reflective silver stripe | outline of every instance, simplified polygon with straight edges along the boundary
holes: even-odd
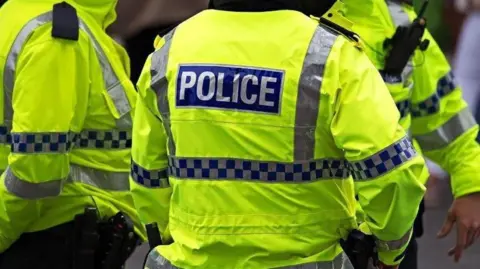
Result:
[[[71,150],[72,142],[75,138],[75,134],[69,133],[12,133],[12,142],[11,152],[14,153],[30,154],[35,153],[66,153]]]
[[[28,39],[35,29],[47,23],[52,21],[52,12],[47,12],[29,21],[21,30],[13,43],[6,60],[6,64],[4,72],[4,123],[10,130],[13,117],[12,99],[12,95],[14,87],[16,67],[18,57]],[[121,117],[117,122],[117,128],[122,129],[131,129],[132,122],[130,114],[131,108],[124,89],[120,82],[103,50],[94,36],[84,22],[80,20],[80,28],[86,32],[93,44],[100,62],[106,89]]]
[[[20,53],[24,45],[30,36],[33,31],[37,28],[47,23],[52,21],[52,13],[48,12],[37,17],[29,21],[22,29],[18,34],[11,48],[6,60],[6,65],[4,71],[4,123],[10,131],[12,124],[13,114],[12,101],[12,96],[13,92],[16,68],[17,61]]]
[[[158,100],[158,107],[159,111],[162,116],[162,121],[168,138],[168,143],[169,155],[176,155],[176,148],[171,129],[170,114],[169,104],[168,99],[168,90],[167,69],[169,54],[170,49],[175,29],[174,29],[168,33],[164,37],[165,43],[161,48],[153,53],[151,60],[151,87],[156,93]]]
[[[366,180],[375,178],[387,173],[392,170],[397,168],[416,156],[417,154],[413,147],[412,143],[408,137],[405,137],[394,143],[388,147],[364,160],[349,163],[354,180]]]
[[[94,47],[102,69],[102,73],[106,89],[116,108],[120,116],[116,123],[116,127],[120,129],[128,129],[128,130],[132,128],[132,119],[130,114],[131,108],[130,104],[126,95],[126,91],[123,87],[109,60],[104,51],[87,25],[80,19],[79,22],[80,29],[84,30],[87,34],[92,42]]]
[[[144,168],[136,163],[132,159],[131,166],[131,174],[133,181],[139,184],[149,188],[166,188],[170,187],[170,185],[168,177],[168,173],[167,169],[152,170]]]
[[[145,268],[148,269],[179,269],[179,268],[172,265],[171,263],[158,253],[158,251],[154,248],[155,249],[151,250],[147,257],[145,264]]]
[[[58,196],[63,188],[64,180],[60,179],[52,180],[47,182],[37,183],[32,183],[19,178],[15,176],[9,167],[6,168],[4,182],[6,190],[20,198],[25,199],[38,199]]]
[[[345,179],[349,178],[349,172],[347,168],[347,164],[345,160],[338,160],[322,159],[310,161],[304,161],[288,163],[265,161],[237,159],[195,158],[183,158],[169,157],[169,175],[175,177],[182,179],[197,179],[220,180],[240,180],[257,181],[273,183],[281,182],[306,183],[319,180],[332,179]]]
[[[107,191],[129,191],[129,184],[128,173],[124,172],[108,172],[71,164],[70,169],[70,175],[65,179],[60,179],[39,183],[32,183],[16,177],[8,166],[7,168],[4,183],[7,190],[18,197],[25,199],[38,199],[50,197],[54,197],[60,195],[62,188],[65,183],[83,183]]]
[[[406,246],[408,244],[412,234],[413,229],[410,229],[403,237],[397,240],[385,241],[377,239],[376,240],[375,239],[378,250],[383,252],[399,250]]]
[[[430,151],[444,148],[459,137],[464,133],[472,128],[477,124],[474,118],[468,108],[465,108],[446,122],[445,124],[441,126],[437,129],[429,133],[422,135],[414,136],[423,150]]]
[[[320,94],[325,66],[328,57],[332,47],[338,36],[323,27],[317,27],[310,42],[303,64],[299,81],[296,108],[294,142],[294,161],[312,160],[314,158],[315,140],[315,133],[320,101]]]
[[[405,26],[411,24],[410,19],[408,15],[404,10],[401,3],[396,2],[391,0],[387,0],[387,5],[391,16],[394,23],[396,27],[401,26]]]
[[[297,265],[285,267],[277,268],[280,269],[354,269],[353,266],[345,253],[342,253],[335,257],[333,261],[329,261],[317,262],[307,264]],[[145,269],[181,269],[173,265],[166,259],[160,255],[156,249],[152,249],[148,255],[145,265]],[[224,268],[229,268],[228,265]]]
[[[114,172],[104,171],[92,168],[71,164],[70,169],[70,173],[67,179],[67,182],[83,183],[103,190],[110,191],[130,191],[129,178],[129,172]]]

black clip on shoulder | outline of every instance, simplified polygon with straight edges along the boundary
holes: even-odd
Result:
[[[57,38],[63,39],[67,40],[78,41],[79,37],[79,19],[75,8],[69,4],[65,2],[54,4],[52,14],[52,37]]]

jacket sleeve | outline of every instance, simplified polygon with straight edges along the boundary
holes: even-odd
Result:
[[[414,85],[412,95],[412,125],[411,130],[414,137],[418,142],[425,156],[442,166],[452,177],[452,187],[454,196],[458,197],[480,191],[480,146],[476,141],[478,127],[462,96],[461,88],[457,84],[446,58],[428,31],[425,36],[432,42],[425,52],[418,52],[414,59],[415,64],[413,74]]]
[[[417,155],[402,127],[398,124],[399,114],[394,102],[379,73],[364,54],[350,46],[343,46],[342,50],[338,52],[342,56],[340,62],[340,73],[341,89],[336,98],[336,107],[332,122],[331,128],[337,147],[343,150],[351,170],[360,204],[366,216],[365,220],[368,227],[376,238],[380,260],[389,266],[400,263],[411,236],[413,223],[425,190],[418,177],[426,168],[423,158]],[[328,64],[326,70],[327,76],[329,71]]]
[[[167,147],[167,137],[158,108],[156,95],[152,88],[154,83],[158,83],[158,79],[163,79],[156,76],[151,77],[151,69],[154,68],[151,63],[151,58],[150,56],[139,79],[138,86],[139,96],[137,100],[133,130],[131,188],[136,209],[137,208],[141,221],[145,224],[156,222],[159,228],[160,233],[164,242],[167,242],[171,240],[168,227],[169,211],[172,189],[169,183],[167,171],[168,166]]]
[[[9,93],[8,89],[4,89],[6,98],[12,98],[13,116],[11,135],[11,152],[8,158],[8,166],[2,176],[0,189],[0,253],[9,247],[28,227],[31,222],[41,217],[37,200],[59,195],[69,173],[69,153],[73,138],[71,126],[75,113],[81,106],[77,101],[77,89],[88,89],[88,66],[85,62],[87,58],[82,54],[77,42],[51,39],[46,41],[27,44],[18,59],[16,66],[13,94]]]

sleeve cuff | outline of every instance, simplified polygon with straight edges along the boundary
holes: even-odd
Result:
[[[386,265],[391,266],[399,265],[402,261],[404,258],[408,244],[401,249],[401,250],[386,252],[381,252],[379,251],[378,255],[379,259],[382,263]]]
[[[396,265],[400,264],[404,257],[407,248],[411,239],[413,233],[413,229],[410,229],[403,237],[398,240],[387,241],[379,240],[377,238],[376,242],[379,258],[380,261],[386,265]]]
[[[455,198],[457,198],[468,195],[474,193],[480,192],[480,178],[478,174],[477,173],[467,174],[462,173],[462,174],[463,175],[459,176],[452,175],[451,181],[452,183],[452,192]]]

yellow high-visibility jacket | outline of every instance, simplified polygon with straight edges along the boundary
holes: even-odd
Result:
[[[411,227],[425,188],[416,178],[426,170],[422,157],[417,156],[402,127],[398,124],[399,114],[381,77],[365,55],[348,40],[331,29],[321,26],[301,13],[289,10],[255,13],[243,13],[209,10],[197,14],[167,34],[147,61],[138,84],[139,95],[134,121],[132,155],[132,192],[142,223],[157,222],[164,242],[172,244],[157,247],[158,253],[179,268],[273,268],[312,263],[322,268],[342,263],[343,256],[339,241],[357,226],[355,219],[355,188],[360,194],[360,201],[368,216],[368,225],[378,240],[381,260],[387,264],[398,264],[411,234]]]
[[[71,221],[88,206],[96,206],[103,218],[115,215],[119,210],[127,213],[137,225],[139,234],[142,230],[129,191],[129,176],[131,153],[131,130],[136,91],[128,76],[129,64],[126,52],[105,33],[105,28],[115,19],[114,0],[66,0],[76,9],[79,20],[78,41],[52,37],[52,9],[54,4],[60,2],[55,0],[9,0],[0,10],[0,92],[0,170],[4,171],[0,181],[0,253],[9,247],[22,233],[39,231]]]
[[[415,139],[424,155],[442,166],[452,177],[452,190],[455,197],[459,197],[480,191],[480,147],[475,140],[478,131],[478,127],[465,102],[462,98],[461,88],[456,84],[453,74],[446,58],[430,33],[426,31],[424,38],[430,40],[430,45],[426,51],[417,50],[409,63],[400,77],[384,77],[386,83],[401,115],[400,123]],[[408,24],[417,17],[412,7],[393,0],[366,0],[361,2],[354,0],[342,0],[345,4],[345,16],[354,23],[353,30],[361,36],[366,52],[370,59],[379,70],[383,69],[386,53],[383,46],[385,39],[392,37],[395,32],[397,26]],[[428,173],[420,178],[425,183],[428,178]]]

